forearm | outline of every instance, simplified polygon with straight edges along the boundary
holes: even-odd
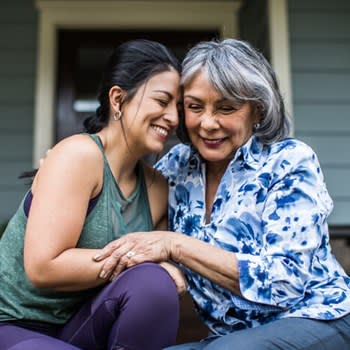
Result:
[[[172,260],[182,264],[192,270],[238,295],[241,295],[239,284],[239,275],[237,259],[234,253],[226,251],[194,238],[176,233],[172,235],[170,254]]]
[[[41,267],[31,268],[30,264],[27,264],[26,271],[31,282],[36,286],[40,288],[48,288],[59,291],[77,291],[95,287],[100,285],[106,283],[106,279],[100,279],[99,275],[103,261],[97,262],[92,259],[98,250],[92,249],[85,249],[73,248],[66,250],[53,259],[48,262]]]

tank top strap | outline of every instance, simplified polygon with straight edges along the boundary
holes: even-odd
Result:
[[[101,138],[96,134],[86,134],[91,137],[94,142],[96,143],[102,154],[104,162],[104,172],[105,176],[108,176],[113,177],[113,176],[110,170],[109,163],[107,158],[105,152],[102,142]]]
[[[97,134],[87,134],[89,133],[85,134],[92,138],[99,148],[104,156],[105,156],[104,148],[102,142],[100,138]]]

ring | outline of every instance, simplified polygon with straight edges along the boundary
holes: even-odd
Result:
[[[131,258],[136,254],[134,251],[129,251],[126,253],[126,257],[130,259]]]

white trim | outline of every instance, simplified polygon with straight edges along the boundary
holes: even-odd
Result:
[[[287,0],[269,0],[268,3],[269,29],[269,35],[271,54],[271,63],[277,75],[285,102],[287,111],[293,117],[292,92],[291,74],[290,65],[290,50],[289,37],[288,14]]]
[[[58,28],[79,28],[83,29],[102,28],[125,29],[129,28],[172,29],[218,29],[222,37],[238,37],[238,11],[241,4],[239,0],[225,1],[216,0],[199,2],[190,0],[135,1],[117,0],[110,1],[96,0],[83,1],[75,0],[37,0],[36,5],[40,12],[39,29],[37,83],[36,89],[33,161],[35,166],[48,148],[52,147],[54,140],[54,135],[55,77],[57,40],[56,33]]]

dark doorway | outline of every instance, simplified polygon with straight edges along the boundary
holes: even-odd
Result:
[[[89,30],[59,30],[58,35],[57,95],[55,134],[56,142],[68,136],[82,131],[83,121],[86,117],[94,113],[96,106],[96,92],[102,68],[112,49],[125,41],[140,38],[155,40],[160,42],[171,48],[181,61],[187,50],[199,41],[208,40],[219,37],[219,32],[214,30],[199,31],[181,30],[139,30],[135,31]],[[181,319],[177,342],[181,343],[196,340],[206,336],[208,331],[195,312],[191,298],[187,295],[181,298]],[[175,134],[169,141],[163,153],[167,152],[172,145],[178,142]],[[153,163],[154,158],[145,158],[149,163]]]
[[[220,36],[217,30],[198,30],[194,31],[188,30],[127,30],[112,30],[59,30],[58,36],[57,94],[55,137],[56,142],[70,135],[81,132],[83,128],[83,120],[94,112],[96,108],[96,92],[102,69],[113,48],[126,41],[139,38],[149,39],[158,41],[169,47],[181,61],[188,49],[196,43],[203,40],[209,40]],[[166,148],[160,156],[166,152],[171,146],[178,142],[175,134],[169,141]],[[148,162],[153,163],[150,156]]]

